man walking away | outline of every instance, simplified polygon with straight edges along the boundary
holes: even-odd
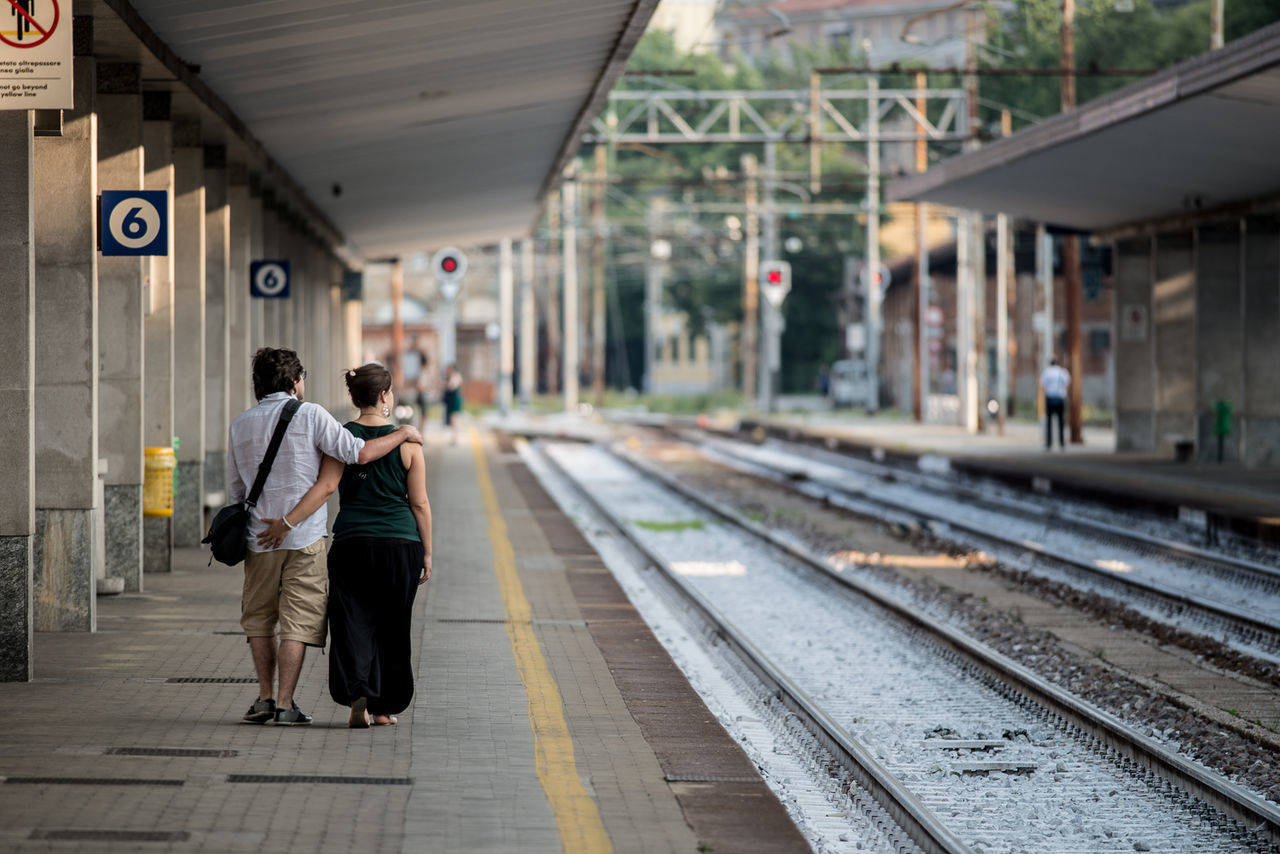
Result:
[[[1064,419],[1067,391],[1071,380],[1069,372],[1059,365],[1057,358],[1053,358],[1050,365],[1042,374],[1040,382],[1045,398],[1045,439],[1046,451],[1052,447],[1052,426],[1055,415],[1057,419],[1059,447],[1065,450],[1064,435]]]
[[[380,458],[406,441],[422,443],[422,435],[410,424],[368,442],[356,438],[319,405],[304,402],[290,421],[258,502],[251,512],[244,575],[241,624],[250,647],[259,682],[258,698],[242,718],[246,722],[295,726],[311,724],[312,718],[300,710],[293,698],[307,646],[324,646],[326,635],[327,586],[324,547],[327,526],[322,501],[306,517],[289,519],[304,495],[316,488],[326,499],[336,488],[342,467],[327,465],[325,482],[320,482],[321,461],[326,455],[345,464],[364,464]],[[252,371],[257,405],[236,417],[230,425],[228,449],[228,492],[231,502],[243,501],[253,484],[283,408],[290,399],[304,400],[306,372],[293,349],[261,348],[254,356]],[[259,538],[273,518],[282,518],[289,533],[273,548],[265,548]],[[272,694],[278,665],[278,693]]]

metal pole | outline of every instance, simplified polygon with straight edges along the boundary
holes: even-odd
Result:
[[[1005,414],[1009,398],[1008,305],[1008,293],[1011,259],[1010,232],[1007,214],[998,214],[996,219],[997,241],[996,309],[997,337],[997,371],[995,397],[998,404],[997,419],[998,433],[1004,436],[1005,424]]]
[[[779,342],[775,339],[779,336],[778,309],[766,299],[761,305],[763,334],[763,351],[759,369],[760,409],[766,413],[775,409]],[[779,238],[775,194],[777,178],[777,142],[770,141],[765,143],[765,170],[762,176],[763,194],[761,209],[761,252],[764,259],[779,260]]]
[[[1079,238],[1075,235],[1065,235],[1061,243],[1063,278],[1067,297],[1068,352],[1069,370],[1072,380],[1068,390],[1068,420],[1071,444],[1083,443],[1082,424],[1082,397],[1083,375],[1082,340],[1082,289]],[[1061,104],[1064,113],[1076,107],[1074,29],[1075,0],[1063,0],[1063,13],[1061,35],[1062,66],[1064,70],[1062,83]]]
[[[655,394],[654,376],[657,362],[658,349],[661,345],[659,323],[662,300],[662,282],[664,259],[658,258],[654,247],[662,232],[666,199],[659,197],[651,197],[646,217],[649,242],[648,259],[646,263],[645,302],[644,359],[645,370],[644,389],[646,394]]]
[[[1224,0],[1211,0],[1210,6],[1211,12],[1211,28],[1210,46],[1211,50],[1216,50],[1224,46],[1224,34],[1223,30],[1224,18]]]
[[[603,145],[596,145],[594,155],[594,182],[592,198],[592,321],[591,326],[593,403],[598,408],[603,406],[606,381],[606,280],[605,247],[606,229],[605,192],[607,181],[607,148]]]
[[[537,327],[536,303],[534,295],[534,254],[533,239],[525,238],[520,243],[521,268],[520,291],[520,368],[519,399],[522,406],[528,406],[536,392]]]
[[[968,211],[958,213],[957,228],[957,262],[956,389],[959,406],[958,423],[970,433],[977,431],[976,408],[976,376],[973,343],[974,270],[971,256],[973,251],[972,240],[973,235],[972,216]]]
[[[1041,293],[1043,326],[1038,364],[1037,382],[1054,356],[1054,290],[1053,267],[1053,238],[1048,233],[1044,224],[1038,224],[1036,238],[1037,279]],[[1044,418],[1044,406],[1043,395],[1037,394],[1037,409],[1038,417]]]
[[[913,303],[915,310],[913,337],[914,353],[912,379],[912,407],[913,419],[918,422],[927,421],[928,379],[928,337],[927,333],[928,299],[928,264],[927,204],[921,202],[916,204],[916,243],[917,255],[913,291]],[[927,170],[927,142],[924,124],[917,119],[915,150],[915,170],[918,174]],[[927,107],[924,92],[927,86],[927,76],[925,72],[917,72],[915,76],[916,95],[915,106],[920,117],[925,117]]]
[[[553,397],[558,396],[560,389],[561,344],[560,325],[561,321],[560,300],[561,287],[560,268],[561,194],[559,190],[553,190],[549,196],[547,207],[548,231],[548,243],[546,259],[547,304],[545,323],[547,338],[547,351],[544,369],[547,393]]]
[[[757,160],[752,154],[745,154],[741,158],[746,208],[744,227],[744,315],[741,340],[742,376],[745,407],[755,406],[757,394],[756,380],[758,347],[759,261],[759,220],[757,200]]]
[[[563,393],[565,411],[576,411],[579,401],[579,348],[578,329],[579,325],[576,227],[577,223],[577,162],[570,166],[562,189],[563,209],[564,322],[563,326],[564,342]]]
[[[392,352],[390,356],[391,365],[389,366],[394,388],[400,393],[404,391],[402,370],[404,350],[404,333],[401,312],[404,289],[402,264],[398,258],[392,260],[392,278],[391,282],[392,298]]]
[[[498,404],[500,415],[505,416],[509,413],[512,401],[514,366],[514,280],[512,243],[510,238],[502,238],[499,243],[499,325],[500,329],[498,395]]]
[[[880,397],[880,375],[879,371],[881,338],[883,285],[880,274],[881,260],[879,242],[880,214],[879,80],[874,74],[868,78],[867,175],[867,227],[866,242],[867,272],[866,287],[867,329],[866,358],[868,382],[868,397],[866,408],[869,413],[878,412]]]

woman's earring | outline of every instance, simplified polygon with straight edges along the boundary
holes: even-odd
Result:
[[[382,405],[381,413],[384,418],[389,416],[390,412],[389,408],[385,405]]]

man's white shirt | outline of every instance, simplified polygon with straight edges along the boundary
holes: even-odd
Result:
[[[1050,365],[1041,376],[1041,385],[1047,398],[1065,398],[1070,382],[1070,373],[1062,367],[1057,365]]]
[[[266,529],[263,518],[280,518],[287,514],[316,482],[323,455],[331,456],[347,464],[356,464],[365,441],[355,437],[319,405],[304,402],[295,414],[286,431],[256,507],[250,513],[248,548],[255,551],[264,551],[257,544],[257,535]],[[275,392],[265,397],[255,406],[236,417],[230,425],[227,463],[229,500],[234,503],[245,500],[255,481],[259,465],[265,455],[284,404],[294,396],[286,392]],[[279,548],[298,550],[327,535],[327,515],[323,506],[300,523],[293,519],[294,529],[288,532]]]

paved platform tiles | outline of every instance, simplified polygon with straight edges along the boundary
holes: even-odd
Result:
[[[0,851],[376,851],[475,852],[596,850],[565,818],[595,815],[607,850],[626,851],[800,851],[809,849],[750,763],[702,705],[590,548],[517,459],[484,441],[483,460],[515,573],[503,580],[477,459],[466,443],[428,448],[429,487],[435,521],[435,576],[421,591],[414,611],[417,695],[397,727],[349,730],[345,711],[327,698],[325,655],[309,651],[296,699],[316,720],[310,729],[245,725],[238,720],[257,692],[252,666],[238,623],[241,569],[206,565],[207,555],[191,549],[177,552],[173,575],[147,575],[144,593],[100,599],[99,633],[37,636],[35,682],[0,684],[0,778]],[[529,723],[546,719],[557,708],[567,737],[558,744]],[[513,582],[529,603],[522,630],[509,619]],[[567,768],[586,797],[572,798],[571,783],[545,781]],[[541,683],[524,665],[533,652],[544,660]],[[243,681],[171,682],[181,678]]]

